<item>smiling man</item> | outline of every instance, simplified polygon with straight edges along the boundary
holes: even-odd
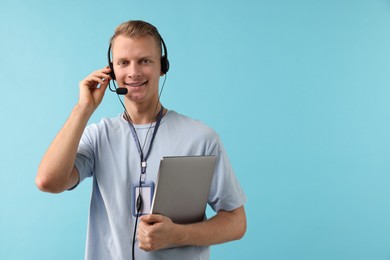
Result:
[[[119,25],[110,41],[112,53],[112,65],[95,71],[79,83],[80,92],[78,101],[65,124],[53,141],[42,159],[36,178],[36,184],[43,191],[57,193],[74,188],[87,177],[93,177],[93,186],[89,218],[85,259],[169,259],[209,259],[209,246],[242,238],[246,230],[246,219],[244,205],[246,198],[234,174],[227,155],[217,134],[211,129],[202,123],[163,107],[159,99],[159,78],[168,72],[169,65],[165,45],[155,26],[143,21],[129,21]],[[146,214],[139,217],[131,210],[139,205],[133,191],[142,178],[144,183],[156,183],[158,167],[161,158],[165,156],[199,156],[212,154],[218,158],[208,200],[209,204],[216,213],[212,218],[201,222],[183,225],[174,223],[167,217],[160,215]],[[104,118],[97,124],[86,125],[89,119],[101,102],[108,85],[114,78],[124,93],[124,112],[115,118]]]

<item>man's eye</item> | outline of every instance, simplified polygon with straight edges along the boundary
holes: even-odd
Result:
[[[140,62],[143,64],[149,64],[153,62],[149,59],[142,59]]]
[[[127,61],[118,61],[118,63],[117,64],[121,66],[128,64],[127,63]]]

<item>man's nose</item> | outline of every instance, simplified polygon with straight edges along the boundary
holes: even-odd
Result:
[[[133,79],[139,78],[140,77],[142,73],[141,71],[141,67],[135,62],[131,62],[129,67],[128,68],[127,76]]]

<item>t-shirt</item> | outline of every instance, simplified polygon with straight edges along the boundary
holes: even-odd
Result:
[[[93,187],[89,215],[85,259],[95,260],[99,259],[110,260],[131,259],[132,243],[135,219],[132,213],[133,194],[133,185],[138,182],[141,170],[140,156],[128,123],[121,114],[115,118],[104,118],[97,124],[91,124],[85,129],[79,145],[75,165],[79,172],[81,182],[87,177],[93,177]],[[209,196],[208,203],[215,212],[220,210],[231,211],[243,205],[246,200],[245,196],[236,178],[228,158],[218,135],[210,128],[201,122],[182,115],[170,109],[163,117],[147,161],[146,179],[155,183],[161,158],[165,156],[189,156],[212,155],[217,156],[217,161]],[[135,259],[160,259],[209,259],[209,247],[203,247],[189,246],[146,252],[138,248],[136,243],[135,248]],[[143,151],[147,151],[154,131],[155,123],[144,125],[134,125],[141,145],[145,144]]]

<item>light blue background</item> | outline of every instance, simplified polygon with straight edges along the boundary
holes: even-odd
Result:
[[[262,0],[244,1],[134,1],[126,0],[9,1],[1,0],[0,7],[0,70],[1,92],[0,101],[1,135],[0,155],[1,165],[0,184],[0,259],[83,259],[91,180],[85,181],[76,191],[55,195],[42,193],[35,187],[34,179],[40,159],[51,141],[61,127],[78,98],[78,82],[91,72],[106,65],[106,52],[109,38],[118,24],[129,19],[144,19],[156,25],[167,43],[171,68],[162,98],[165,106],[203,121],[215,129],[223,139],[237,175],[248,197],[247,205],[248,231],[243,240],[212,247],[212,259],[263,259],[268,260],[295,259],[299,260],[320,259],[390,259],[390,89],[390,0],[346,1],[330,0],[314,1]],[[121,110],[115,95],[108,92],[103,103],[90,121],[95,122],[103,116],[116,116]]]

